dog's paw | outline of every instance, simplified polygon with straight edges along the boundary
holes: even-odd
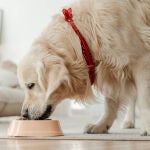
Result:
[[[150,136],[150,127],[149,129],[145,130],[147,129],[141,130],[141,131],[140,135],[143,136]]]
[[[85,131],[84,133],[93,134],[107,133],[108,133],[109,126],[108,126],[104,124],[90,124],[86,126]]]
[[[125,129],[131,128],[135,128],[135,124],[134,121],[124,121],[122,125],[122,128]]]

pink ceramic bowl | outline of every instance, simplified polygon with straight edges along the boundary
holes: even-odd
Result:
[[[20,136],[63,136],[63,133],[60,126],[59,121],[55,120],[16,120],[12,121],[8,129],[8,131],[7,135],[10,136],[15,136],[13,137]]]

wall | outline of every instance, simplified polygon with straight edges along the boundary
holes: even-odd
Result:
[[[66,5],[67,5],[74,0],[0,0],[0,7],[3,11],[3,21],[2,40],[0,46],[0,51],[2,60],[3,59],[10,59],[16,62],[20,62],[19,61],[24,54],[27,53],[32,42],[38,35],[48,23],[51,19],[51,16],[55,14],[56,13],[61,13],[61,9]]]

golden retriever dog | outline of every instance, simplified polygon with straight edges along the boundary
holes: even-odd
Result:
[[[87,126],[86,132],[95,134],[102,133],[106,133],[113,123],[117,116],[118,111],[121,106],[128,103],[129,107],[124,125],[126,127],[130,127],[134,126],[134,106],[136,102],[139,109],[142,125],[142,130],[144,135],[150,135],[150,62],[150,0],[78,0],[70,6],[73,11],[73,20],[86,40],[89,46],[95,62],[96,71],[95,69],[96,78],[93,86],[103,94],[105,98],[105,111],[102,119],[95,124]],[[33,44],[29,52],[20,63],[18,69],[18,75],[20,84],[25,92],[25,98],[22,110],[22,116],[26,117],[29,119],[44,119],[51,115],[51,114],[59,103],[66,98],[79,100],[85,103],[89,100],[94,100],[94,96],[88,73],[89,70],[82,52],[81,44],[79,38],[68,22],[65,21],[64,17],[61,13],[54,16],[51,22],[48,26],[36,40]]]

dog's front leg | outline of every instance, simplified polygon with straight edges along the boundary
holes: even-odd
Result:
[[[85,129],[85,133],[92,134],[107,133],[109,128],[111,127],[116,117],[118,109],[118,102],[114,100],[107,98],[106,97],[105,104],[105,112],[102,118],[95,124],[89,124]]]
[[[124,121],[123,122],[122,128],[124,129],[129,128],[134,128],[135,126],[135,109],[136,101],[137,100],[133,99],[131,101],[130,99],[128,106]]]

